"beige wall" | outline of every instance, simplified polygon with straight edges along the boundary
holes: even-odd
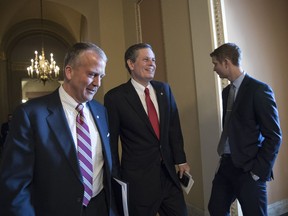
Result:
[[[196,88],[195,81],[192,46],[191,35],[191,28],[189,20],[189,5],[187,1],[162,0],[162,6],[164,39],[166,62],[166,71],[167,81],[171,86],[173,92],[178,106],[183,134],[185,143],[185,149],[188,163],[189,163],[195,184],[188,195],[186,197],[187,202],[197,208],[202,209],[204,208],[204,204],[201,155],[201,151],[198,126]]]
[[[287,166],[288,162],[287,151],[288,153],[287,141],[288,117],[287,112],[288,102],[287,97],[288,87],[287,83],[288,77],[287,69],[288,31],[288,27],[287,23],[288,19],[288,4],[287,0],[279,0],[275,1],[265,0],[259,1],[243,0],[239,1],[235,0],[226,0],[225,5],[228,39],[229,41],[237,43],[242,49],[243,53],[243,67],[246,72],[258,79],[267,83],[273,88],[278,106],[283,136],[283,142],[274,170],[274,174],[275,180],[268,184],[269,203],[273,203],[280,200],[288,198],[288,186],[287,182],[288,176],[288,171]]]

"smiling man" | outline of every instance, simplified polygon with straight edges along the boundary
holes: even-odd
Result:
[[[129,183],[130,215],[135,216],[154,216],[158,213],[162,216],[186,216],[187,212],[182,190],[178,178],[176,174],[175,165],[179,168],[181,178],[185,171],[189,172],[189,166],[186,162],[186,158],[183,146],[183,140],[177,107],[172,93],[168,84],[152,80],[155,74],[156,66],[155,54],[149,44],[142,43],[133,45],[126,50],[125,57],[125,65],[132,78],[128,82],[117,87],[109,91],[105,96],[105,105],[108,112],[111,137],[111,147],[113,160],[115,168],[115,175],[117,175]],[[122,149],[121,164],[119,160],[118,145],[119,136],[121,140]]]
[[[103,105],[92,99],[101,85],[101,81],[105,74],[107,58],[104,52],[97,45],[90,43],[76,43],[67,53],[64,60],[64,84],[50,95],[31,100],[19,106],[15,112],[11,129],[7,138],[7,143],[1,164],[0,177],[0,214],[7,216],[85,216],[115,216],[113,209],[112,211],[111,182],[112,161],[109,141],[109,135],[106,111]]]

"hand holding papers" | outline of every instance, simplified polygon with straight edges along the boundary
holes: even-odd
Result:
[[[187,193],[185,194],[188,194],[194,183],[194,179],[193,181],[191,174],[187,173],[189,172],[184,172],[182,178],[180,178],[179,173],[178,171],[179,182],[180,181],[182,189]]]

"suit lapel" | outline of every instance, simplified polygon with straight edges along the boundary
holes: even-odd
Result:
[[[125,96],[127,100],[127,101],[130,105],[135,111],[144,122],[149,126],[150,126],[150,122],[146,112],[136,91],[130,80],[126,83],[125,88]],[[151,127],[153,130],[152,126]]]
[[[151,124],[147,114],[136,91],[130,80],[125,84],[125,98],[126,98],[129,105],[134,109],[137,114],[143,121],[152,133],[157,137]],[[158,97],[157,98],[158,100]]]
[[[151,81],[151,85],[152,85],[156,93],[157,100],[158,104],[159,114],[159,119],[160,135],[160,137],[162,133],[163,135],[163,131],[165,123],[166,118],[165,117],[167,110],[168,104],[167,106],[165,98],[166,93],[162,85],[159,85],[155,82]]]
[[[53,97],[47,107],[50,114],[50,115],[47,116],[47,122],[50,128],[53,132],[63,152],[72,168],[78,177],[81,182],[83,180],[82,179],[79,168],[78,163],[77,155],[73,138],[69,128],[63,108],[60,99],[58,89],[54,92],[52,97]]]

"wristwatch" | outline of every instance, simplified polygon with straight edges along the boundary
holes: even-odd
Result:
[[[250,173],[254,181],[258,181],[260,177],[255,174],[251,171],[250,172]]]

